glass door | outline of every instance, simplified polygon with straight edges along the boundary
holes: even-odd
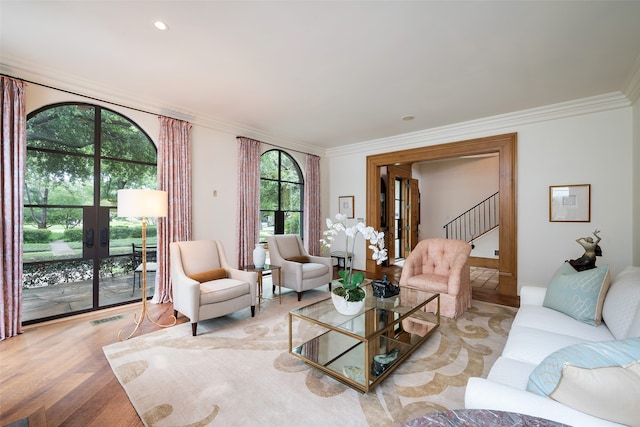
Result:
[[[28,324],[139,300],[142,294],[135,287],[134,247],[141,242],[141,225],[133,220],[116,218],[117,190],[121,188],[156,188],[156,150],[152,142],[140,128],[124,116],[101,107],[87,104],[69,103],[47,106],[30,114],[27,119],[27,148],[23,229],[23,267],[24,271],[22,309],[23,323]],[[155,225],[150,225],[148,232],[150,246],[155,240]]]

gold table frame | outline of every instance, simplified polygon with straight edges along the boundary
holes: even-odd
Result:
[[[402,287],[399,295],[385,299],[374,297],[371,286],[367,284],[366,289],[365,307],[360,313],[350,316],[341,315],[336,311],[330,298],[289,312],[289,353],[357,391],[364,393],[371,391],[415,351],[440,326],[440,294]],[[374,362],[378,367],[382,366],[373,357],[379,355],[378,361],[391,354],[395,354],[395,358],[381,372],[374,372]],[[431,302],[436,306],[434,313],[426,312],[421,309]],[[304,324],[304,328],[297,328],[302,336],[294,338],[294,319],[299,326]]]
[[[261,267],[257,267],[252,264],[241,268],[243,270],[249,272],[258,272],[258,279],[257,283],[258,289],[258,309],[260,310],[262,298],[263,282],[263,273],[271,271],[272,275],[277,271],[278,277],[278,289],[279,303],[282,304],[281,279],[281,267],[276,265],[266,264]],[[275,284],[273,287],[275,291]]]

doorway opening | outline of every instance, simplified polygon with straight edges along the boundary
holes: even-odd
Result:
[[[367,157],[367,223],[376,228],[380,223],[380,177],[382,167],[397,167],[410,168],[413,163],[424,161],[493,153],[497,153],[499,157],[499,210],[500,220],[499,237],[500,257],[498,261],[499,281],[497,292],[507,300],[512,299],[517,300],[517,238],[516,215],[516,168],[517,136],[516,132],[508,134],[424,147],[374,155]],[[367,259],[367,272],[375,274],[380,272],[380,267]]]

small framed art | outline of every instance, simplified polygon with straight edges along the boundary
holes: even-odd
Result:
[[[339,213],[347,216],[347,218],[354,218],[354,196],[339,196]]]
[[[590,184],[581,184],[575,185],[549,186],[549,222],[590,222]]]

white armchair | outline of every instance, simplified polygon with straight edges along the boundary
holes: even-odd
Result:
[[[304,248],[300,236],[292,234],[268,236],[268,243],[270,259],[270,263],[281,267],[281,274],[282,286],[297,291],[298,301],[300,301],[304,290],[312,289],[329,283],[330,290],[333,273],[332,259],[328,257],[312,256],[308,254]],[[278,282],[278,277],[274,277],[274,289]]]
[[[173,290],[174,315],[181,313],[189,318],[192,326],[192,335],[195,336],[198,321],[222,316],[251,306],[251,316],[255,317],[255,309],[257,285],[257,272],[247,272],[232,268],[228,265],[222,243],[214,240],[191,241],[176,242],[170,243],[170,268]]]

